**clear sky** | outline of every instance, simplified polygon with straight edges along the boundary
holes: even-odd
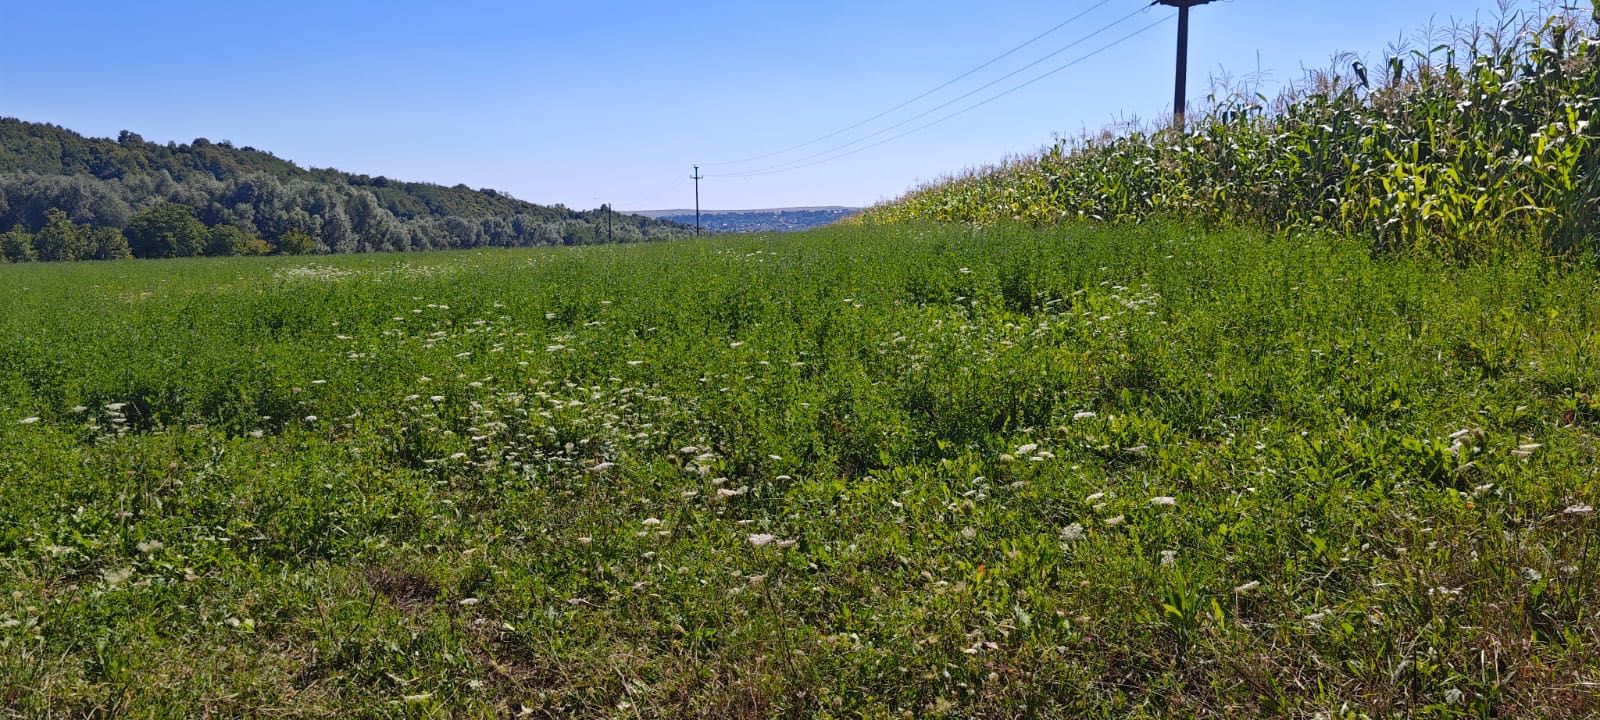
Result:
[[[1174,12],[1155,7],[1069,49],[1061,50],[1147,4],[1144,0],[1041,0],[782,0],[365,1],[0,0],[5,52],[0,64],[0,115],[54,123],[96,137],[131,129],[152,141],[226,140],[263,149],[306,166],[504,190],[526,200],[586,208],[609,202],[621,209],[692,207],[691,164],[704,165],[703,205],[719,209],[835,204],[860,205],[894,197],[919,182],[1036,149],[1058,135],[1098,129],[1118,120],[1170,113],[1175,23],[1170,21],[1000,99],[920,132],[829,162],[773,174],[738,177],[870,137],[842,153],[912,130],[1086,55]],[[1289,81],[1343,50],[1374,55],[1428,23],[1492,15],[1496,0],[1225,0],[1194,10],[1190,97],[1203,100],[1214,73],[1268,71],[1275,82]],[[923,93],[1093,7],[1090,13],[961,82],[862,127],[786,154],[744,164],[712,165],[778,151],[850,126]],[[1054,57],[897,130],[881,131],[1057,52]]]

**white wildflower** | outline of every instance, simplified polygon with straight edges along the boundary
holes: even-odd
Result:
[[[1106,519],[1104,522],[1106,526],[1111,527],[1119,526],[1125,522],[1125,516],[1119,515],[1114,517]]]
[[[1247,594],[1259,588],[1262,584],[1258,581],[1250,581],[1234,588],[1233,592],[1240,595]]]
[[[1075,421],[1080,421],[1089,419],[1093,419],[1097,417],[1097,413],[1089,411],[1084,411],[1074,414],[1072,419]]]
[[[756,534],[752,534],[748,536],[748,542],[757,547],[765,546],[772,543],[777,540],[776,536],[769,534],[760,533]]]
[[[136,545],[137,549],[142,553],[152,553],[163,548],[164,544],[158,540],[151,540],[141,542]]]
[[[1163,566],[1169,566],[1174,564],[1177,556],[1177,552],[1173,550],[1164,550],[1160,552],[1160,564]]]
[[[661,526],[662,522],[659,518],[651,517],[642,521],[642,525],[649,527]]]
[[[1178,503],[1174,497],[1166,496],[1153,497],[1148,503],[1153,506],[1174,506]]]
[[[1061,538],[1066,541],[1077,541],[1083,539],[1086,533],[1082,524],[1075,522],[1065,528],[1061,531]]]
[[[1594,510],[1592,506],[1585,504],[1575,504],[1563,510],[1563,513],[1571,515],[1580,515],[1584,516],[1593,514]]]
[[[42,419],[38,416],[29,416],[31,417],[24,418],[19,421],[19,424],[25,425],[29,425],[37,423]]]

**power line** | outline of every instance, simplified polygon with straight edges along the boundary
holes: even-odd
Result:
[[[1014,93],[1083,62],[1169,21],[1171,17],[1164,17],[1089,53],[1009,89],[905,132],[844,153],[812,162],[790,167],[780,166],[771,169],[721,177],[745,178],[776,174],[812,167],[848,157],[908,136],[942,123]]]
[[[707,167],[743,164],[782,155],[820,143],[864,126],[924,99],[1001,61],[1106,5],[1113,0],[1102,0],[1086,10],[1054,26],[1019,45],[950,80],[919,95],[859,122],[833,132],[781,150],[737,160],[707,163]]]
[[[832,154],[852,147],[931,115],[1027,71],[1124,23],[1138,14],[1146,12],[1146,8],[1140,8],[1039,59],[973,90],[904,120],[849,142],[816,153],[768,167],[725,175],[721,177],[746,177],[765,174]],[[1008,94],[1094,55],[1104,50],[1104,48],[1028,82],[1003,94]]]
[[[678,192],[681,187],[680,181],[674,180],[657,188],[654,192],[634,202],[627,203],[626,206],[639,210],[651,210],[656,208],[648,207]]]

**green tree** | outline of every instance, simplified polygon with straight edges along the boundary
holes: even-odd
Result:
[[[249,233],[236,226],[223,224],[210,229],[205,249],[205,255],[219,257],[251,254],[252,241],[259,240]]]
[[[36,259],[33,244],[33,237],[19,224],[14,226],[7,232],[0,235],[0,254],[7,262],[30,262]]]
[[[40,261],[69,261],[81,259],[88,254],[84,234],[67,216],[65,212],[58,208],[51,208],[47,211],[45,225],[32,239]]]
[[[194,217],[193,213],[188,207],[171,203],[163,203],[139,212],[129,224],[126,233],[133,255],[142,258],[167,258],[199,255],[206,247],[208,233],[204,224]]]
[[[131,249],[126,238],[119,229],[107,227],[88,228],[85,232],[89,255],[92,259],[101,260],[112,260],[127,259],[132,257]]]
[[[288,255],[301,255],[314,253],[317,249],[316,241],[305,233],[297,231],[289,231],[278,238],[277,245],[277,253]]]
[[[274,249],[272,245],[265,240],[252,233],[248,237],[244,250],[241,254],[252,256],[261,256],[270,255]]]

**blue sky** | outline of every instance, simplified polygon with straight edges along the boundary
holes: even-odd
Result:
[[[745,164],[709,165],[778,151],[848,126],[910,99],[1099,4],[1100,0],[1016,0],[996,3],[938,0],[764,2],[751,0],[448,2],[334,0],[245,3],[177,1],[0,0],[7,49],[0,70],[0,115],[54,123],[97,137],[128,129],[154,141],[226,140],[267,150],[306,166],[504,190],[526,200],[585,208],[609,202],[625,210],[692,206],[691,164],[706,164],[702,196],[707,209],[873,203],[943,175],[1036,149],[1055,137],[1170,112],[1175,24],[1170,21],[1037,83],[934,127],[838,160],[776,174],[736,177],[835,147],[925,111],[1063,48],[1146,4],[1147,0],[1113,0],[1029,47],[931,97],[856,130],[785,155]],[[1223,0],[1194,11],[1190,96],[1203,99],[1212,73],[1267,71],[1281,84],[1347,50],[1374,56],[1427,23],[1492,15],[1496,0]],[[982,93],[848,150],[913,129],[1101,47],[1173,12],[1155,7]]]

